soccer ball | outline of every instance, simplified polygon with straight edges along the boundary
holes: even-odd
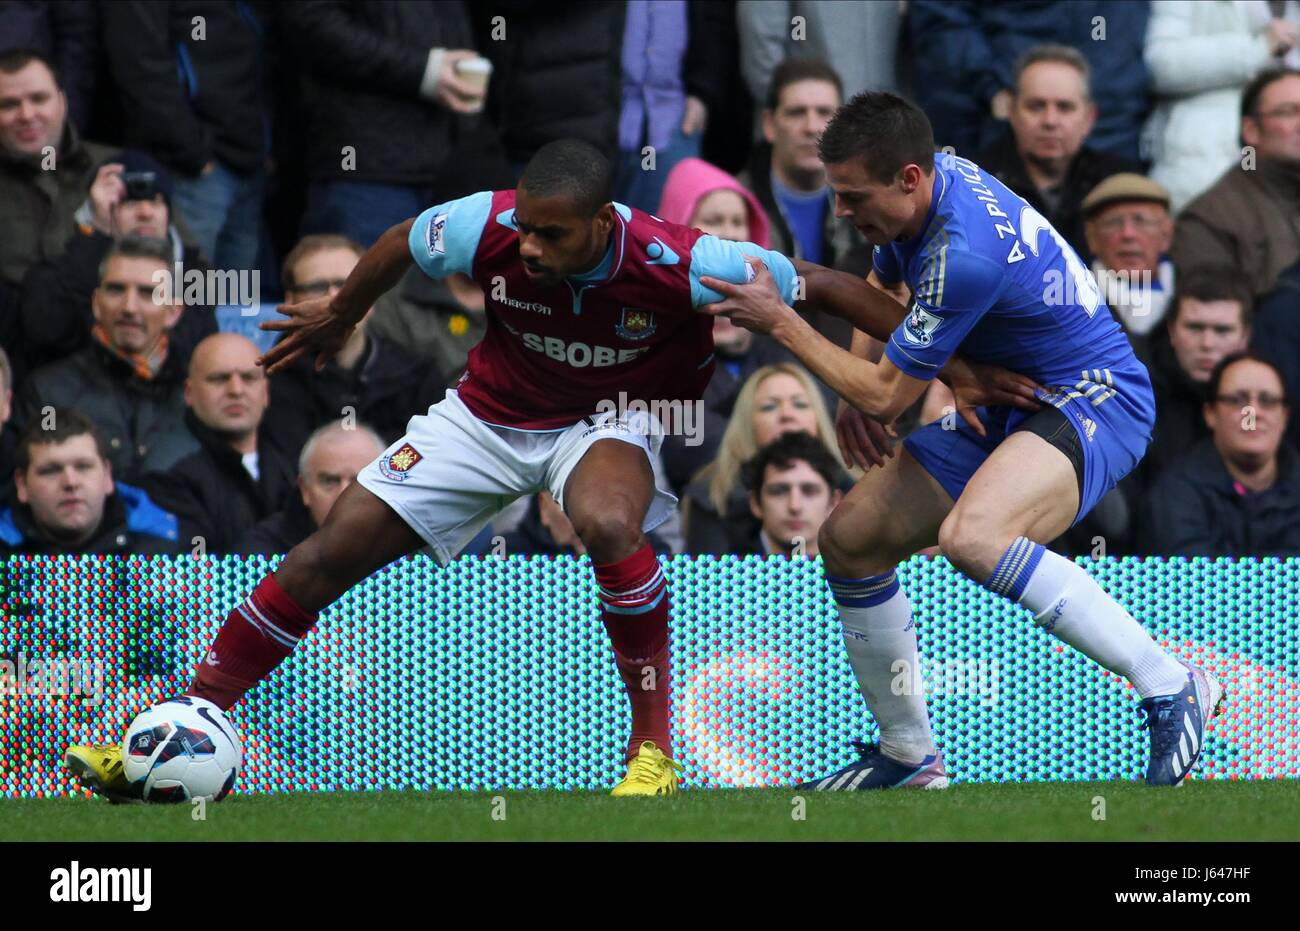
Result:
[[[239,737],[219,707],[207,700],[190,696],[182,696],[154,706],[138,715],[128,728],[122,747],[125,776],[133,783],[143,782],[143,799],[153,803],[176,803],[198,798],[219,801],[229,793],[242,766],[243,752]]]

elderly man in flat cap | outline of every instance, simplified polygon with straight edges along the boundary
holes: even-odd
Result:
[[[1121,173],[1109,176],[1089,192],[1082,202],[1085,234],[1093,273],[1106,296],[1107,304],[1128,333],[1140,355],[1145,356],[1147,339],[1164,317],[1168,300],[1174,288],[1174,265],[1166,254],[1171,245],[1173,230],[1169,192],[1159,184],[1140,174]]]

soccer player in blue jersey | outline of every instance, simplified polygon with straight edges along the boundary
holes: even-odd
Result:
[[[800,262],[806,300],[854,320],[860,328],[850,352],[832,346],[782,301],[764,270],[748,285],[702,280],[727,298],[710,309],[750,329],[770,333],[847,400],[836,423],[845,454],[860,462],[867,423],[888,424],[916,400],[952,353],[1016,371],[1039,383],[1039,411],[987,406],[975,412],[980,428],[954,417],[916,430],[884,467],[870,470],[826,521],[818,538],[830,588],[838,605],[849,659],[880,732],[879,744],[858,744],[859,760],[804,787],[835,790],[946,786],[949,778],[932,736],[923,694],[891,689],[900,668],[917,669],[917,644],[910,605],[895,577],[896,564],[935,542],[956,567],[977,582],[1027,608],[1042,629],[1133,683],[1152,738],[1147,783],[1178,786],[1196,762],[1223,690],[1214,677],[1171,656],[1078,565],[1042,546],[1081,519],[1139,461],[1150,439],[1155,410],[1149,378],[1077,255],[1037,211],[973,162],[936,151],[925,113],[895,94],[868,92],[851,99],[829,124],[819,144],[840,216],[848,216],[875,247],[874,268],[866,281]],[[877,284],[908,306],[902,323],[889,333],[855,307],[878,302]]]

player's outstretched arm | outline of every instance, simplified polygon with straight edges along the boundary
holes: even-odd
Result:
[[[887,343],[893,333],[906,317],[906,308],[887,292],[873,286],[865,279],[846,272],[838,271],[799,259],[793,259],[795,269],[803,285],[802,299],[795,304],[797,309],[818,309],[849,321],[858,329],[883,343]]]
[[[884,343],[888,342],[907,314],[906,308],[888,291],[875,286],[865,279],[795,258],[794,265],[804,284],[804,300],[795,306],[814,306],[852,322],[856,329]],[[954,353],[937,375],[955,394],[962,417],[982,434],[984,430],[973,412],[976,407],[988,405],[1012,405],[1036,411],[1041,405],[1034,399],[1034,390],[1039,387],[1032,379],[999,366],[974,362]],[[862,357],[862,353],[855,351],[854,356]]]
[[[414,262],[408,242],[414,219],[392,226],[363,254],[337,294],[290,305],[280,305],[277,310],[289,319],[264,322],[259,327],[264,330],[283,331],[286,335],[258,360],[268,375],[285,369],[300,357],[315,352],[317,372],[341,349],[354,328],[381,295],[396,285]]]

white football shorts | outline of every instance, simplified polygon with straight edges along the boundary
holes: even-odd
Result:
[[[615,439],[641,447],[651,463],[658,454],[663,435],[658,423],[648,413],[601,411],[570,427],[553,431],[528,431],[489,424],[474,417],[452,388],[445,398],[408,422],[407,433],[358,474],[357,481],[388,504],[431,546],[443,564],[451,559],[505,506],[519,497],[548,489],[563,508],[566,481],[587,450],[600,439]],[[678,499],[661,485],[656,489],[642,526],[647,533],[672,516]]]

